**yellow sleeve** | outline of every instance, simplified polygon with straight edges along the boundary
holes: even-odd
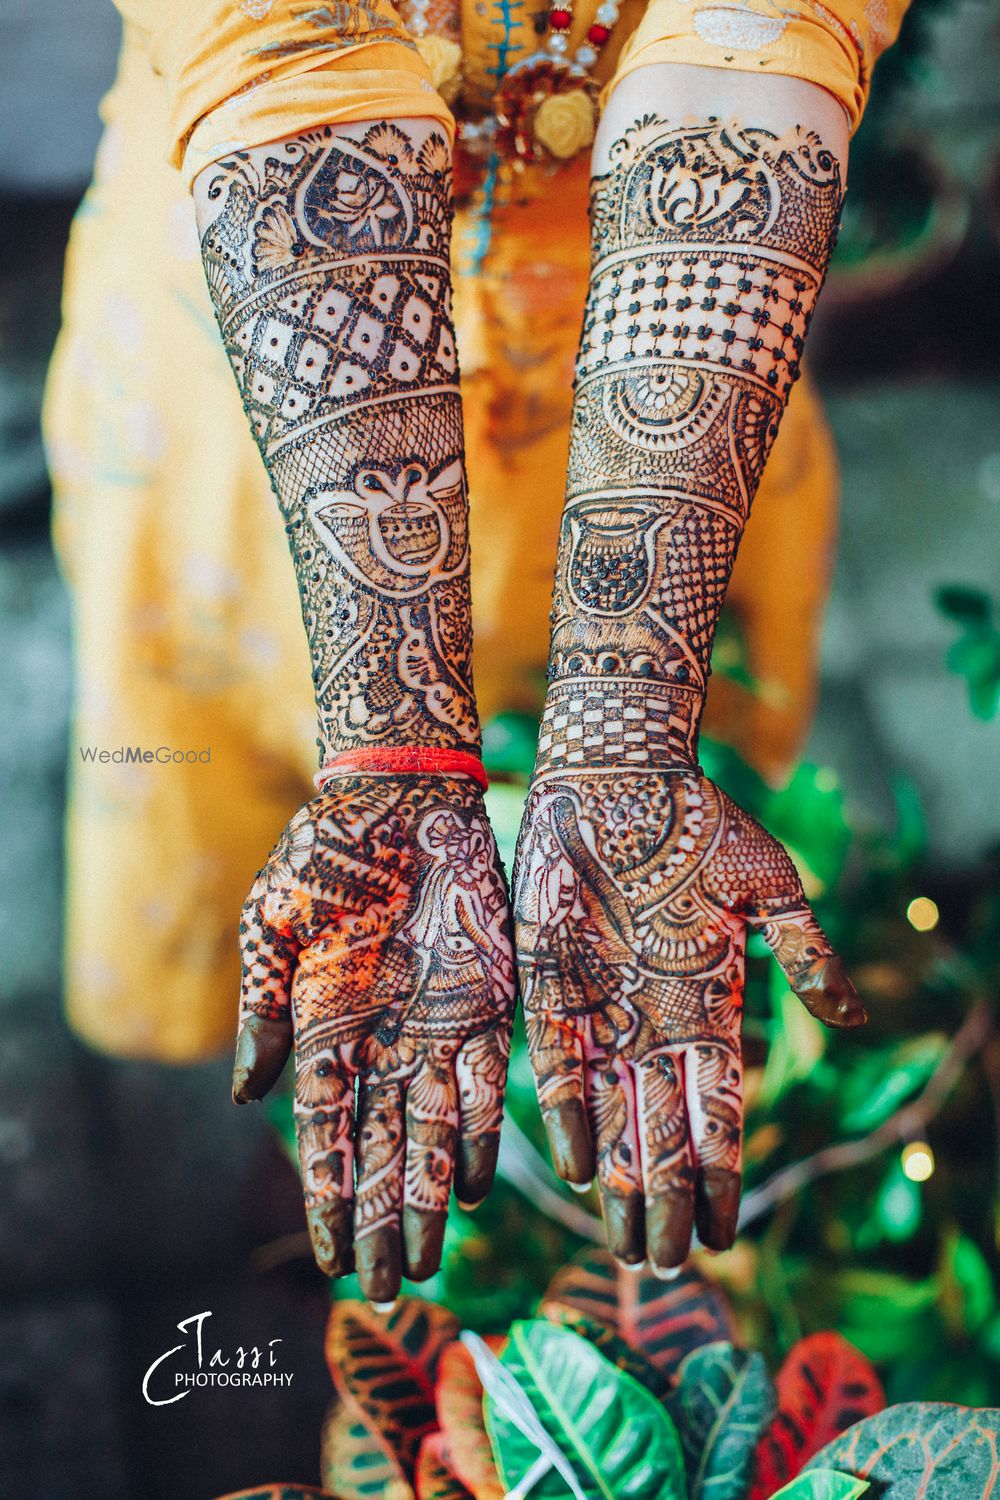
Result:
[[[671,62],[794,77],[823,87],[840,102],[854,131],[866,106],[874,62],[896,37],[910,0],[761,0],[699,5],[689,0],[651,0],[640,23],[623,48],[615,74],[605,90],[605,96],[628,74],[647,65]]]
[[[120,0],[119,10],[144,33],[152,66],[166,81],[169,108],[168,159],[181,170],[188,186],[202,168],[232,153],[320,125],[383,118],[430,117],[453,135],[454,119],[433,85],[431,74],[390,0],[331,0],[330,4],[307,5],[300,0],[164,0]]]

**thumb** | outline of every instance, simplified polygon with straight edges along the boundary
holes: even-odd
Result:
[[[748,924],[764,937],[785,974],[788,984],[810,1013],[829,1027],[850,1028],[863,1025],[869,1017],[840,957],[835,952],[806,899],[799,876],[787,852],[772,839],[772,857],[757,876],[755,896],[748,902],[745,913]]]

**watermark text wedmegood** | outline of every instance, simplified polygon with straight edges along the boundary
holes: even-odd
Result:
[[[113,764],[209,764],[211,760],[211,746],[198,750],[192,749],[184,750],[163,746],[152,749],[144,749],[138,746],[123,746],[112,750],[80,745],[79,748],[82,760],[86,763]]]
[[[219,1347],[207,1358],[203,1338],[203,1324],[212,1315],[209,1310],[182,1320],[176,1325],[179,1331],[186,1334],[193,1328],[195,1337],[172,1347],[156,1358],[144,1373],[142,1393],[147,1403],[155,1407],[172,1404],[190,1394],[193,1388],[214,1386],[271,1387],[290,1386],[293,1374],[277,1370],[276,1346],[283,1341],[280,1337],[269,1340],[265,1346],[238,1346],[225,1354]],[[173,1395],[153,1395],[153,1386],[160,1393],[173,1388]]]

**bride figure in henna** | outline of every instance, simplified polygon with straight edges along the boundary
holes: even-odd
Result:
[[[356,1263],[368,1296],[381,1303],[396,1297],[401,1274],[421,1280],[438,1268],[453,1174],[459,1200],[476,1204],[489,1189],[498,1148],[515,984],[504,879],[478,790],[459,779],[428,787],[418,779],[351,777],[316,798],[294,819],[258,878],[246,905],[241,929],[244,981],[234,1089],[238,1100],[259,1097],[277,1077],[295,1041],[295,1112],[307,1211],[318,1258],[329,1275],[346,1274]]]
[[[578,360],[568,484],[554,594],[548,690],[533,784],[524,815],[515,872],[517,946],[529,1045],[557,1172],[572,1184],[599,1183],[610,1249],[623,1261],[665,1271],[685,1260],[695,1225],[703,1244],[719,1250],[733,1243],[739,1207],[742,1117],[741,1020],[746,927],[762,931],[800,999],[828,1025],[853,1026],[865,1020],[863,1006],[810,910],[787,852],[699,771],[696,746],[713,636],[742,530],[799,363],[808,323],[833,245],[842,196],[838,158],[802,129],[779,141],[769,131],[717,122],[679,128],[647,115],[611,147],[611,170],[592,186],[593,266]]]

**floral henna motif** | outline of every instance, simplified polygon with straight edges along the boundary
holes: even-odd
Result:
[[[842,196],[839,161],[803,129],[780,141],[763,130],[709,123],[680,129],[646,117],[611,149],[611,172],[592,183],[593,265],[578,362],[567,493],[554,594],[548,694],[515,872],[515,913],[528,1039],[557,1170],[569,1182],[599,1181],[610,1247],[621,1258],[670,1268],[685,1259],[695,1223],[703,1243],[719,1249],[732,1243],[739,1203],[742,1112],[741,1016],[747,923],[763,932],[799,996],[827,1024],[849,1026],[865,1019],[859,999],[809,909],[792,862],[777,843],[700,774],[697,737],[715,627],[743,527],[799,363],[806,331],[834,241]]]
[[[425,121],[322,129],[235,156],[204,172],[196,185],[203,258],[217,317],[252,427],[285,517],[310,642],[322,754],[361,744],[426,744],[477,748],[480,734],[472,689],[467,508],[458,366],[450,301],[451,163],[447,141]]]
[[[368,777],[342,779],[297,815],[261,873],[246,904],[242,932],[244,983],[236,1075],[237,1099],[259,1097],[278,1074],[295,1037],[295,1111],[306,1203],[317,1258],[330,1275],[346,1272],[356,1263],[366,1295],[383,1302],[396,1296],[402,1272],[419,1280],[437,1270],[453,1173],[460,1198],[478,1202],[490,1186],[498,1147],[515,985],[504,879],[478,790],[464,780]]]

